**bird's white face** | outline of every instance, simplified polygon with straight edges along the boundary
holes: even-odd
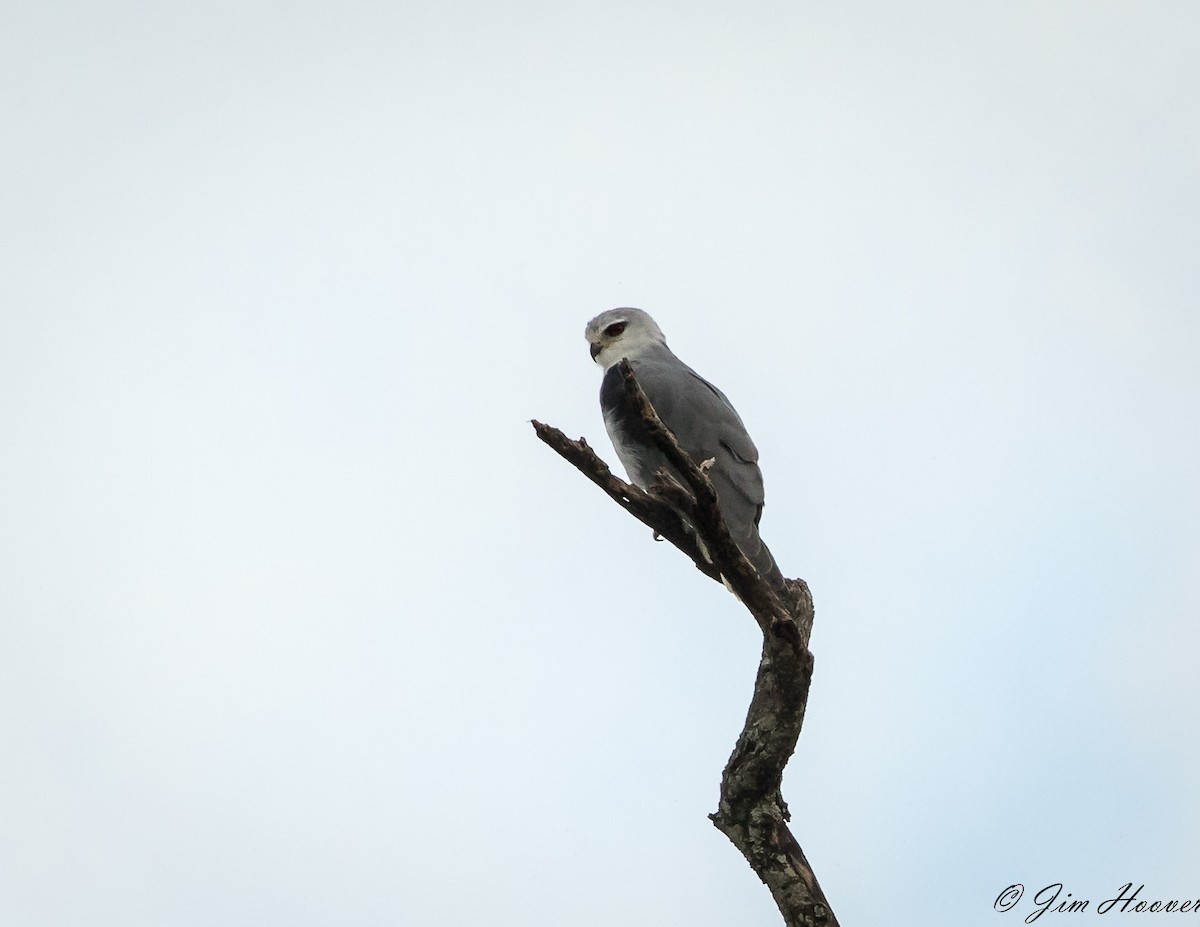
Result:
[[[585,331],[585,338],[589,342],[592,356],[596,363],[606,370],[625,359],[634,360],[648,348],[666,343],[662,332],[652,318],[642,310],[630,308],[608,310],[589,321]]]

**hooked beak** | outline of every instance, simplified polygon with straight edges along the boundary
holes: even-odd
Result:
[[[600,346],[594,343],[590,343],[590,351],[591,357],[594,361],[601,350]]]

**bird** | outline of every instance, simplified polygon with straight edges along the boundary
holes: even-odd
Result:
[[[653,444],[637,409],[626,399],[619,368],[620,361],[627,359],[637,380],[659,416],[694,462],[703,466],[716,491],[719,509],[735,542],[763,580],[778,590],[785,582],[772,554],[758,534],[764,503],[764,482],[758,462],[759,454],[738,413],[723,392],[682,362],[668,347],[662,330],[646,311],[626,306],[602,312],[586,324],[585,333],[593,360],[605,371],[600,390],[600,403],[607,432],[632,483],[647,491],[661,467],[678,476],[668,464],[665,455]]]

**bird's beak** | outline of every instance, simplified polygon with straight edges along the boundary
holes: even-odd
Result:
[[[591,342],[590,347],[590,351],[591,357],[594,361],[601,350],[600,345]]]

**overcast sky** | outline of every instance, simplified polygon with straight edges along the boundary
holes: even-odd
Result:
[[[771,897],[707,817],[749,700],[760,642],[741,606],[534,439],[530,417],[586,437],[611,461],[582,327],[599,310],[633,304],[653,313],[677,354],[731,396],[761,450],[768,497],[762,531],[786,574],[805,577],[814,591],[816,672],[805,729],[784,783],[796,833],[843,924],[991,924],[995,897],[1012,882],[1101,902],[1132,880],[1146,899],[1200,898],[1200,186],[1200,8],[1194,2],[828,3],[49,3],[6,3],[0,20],[0,793],[0,921],[21,927],[776,925]]]

